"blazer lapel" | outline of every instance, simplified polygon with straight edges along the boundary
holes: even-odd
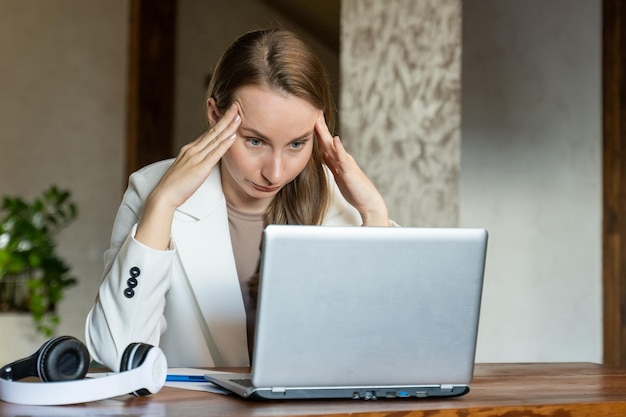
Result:
[[[216,168],[202,186],[176,211],[172,228],[172,235],[183,267],[190,285],[194,292],[196,302],[202,315],[205,337],[209,348],[216,346],[219,352],[211,352],[216,365],[245,366],[249,364],[247,347],[246,318],[230,237],[225,199],[222,191],[219,170]]]

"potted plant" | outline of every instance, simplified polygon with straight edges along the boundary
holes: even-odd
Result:
[[[62,299],[65,289],[76,284],[76,279],[71,275],[69,266],[58,256],[53,238],[58,231],[65,227],[77,217],[77,205],[72,201],[70,192],[51,186],[33,201],[29,203],[18,197],[4,197],[0,210],[0,312],[30,312],[39,333],[47,337],[51,336],[59,320],[55,305]]]

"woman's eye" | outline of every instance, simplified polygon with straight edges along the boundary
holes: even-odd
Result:
[[[293,142],[291,145],[292,148],[294,149],[298,149],[304,146],[304,142],[303,141],[299,141],[297,142]]]
[[[257,147],[261,145],[262,143],[262,141],[260,139],[256,138],[248,138],[247,141],[251,146]]]

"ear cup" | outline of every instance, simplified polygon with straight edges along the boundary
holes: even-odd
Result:
[[[157,393],[164,385],[167,374],[167,360],[162,350],[147,344],[133,343],[123,352],[120,371],[100,378],[84,378],[89,365],[89,356],[86,348],[79,340],[65,336],[48,340],[37,352],[30,356],[19,360],[0,368],[0,401],[18,404],[33,405],[55,405],[76,404],[105,399],[127,394],[131,391],[133,395],[140,396]],[[30,382],[26,383],[14,382],[24,378],[39,376],[44,382]],[[51,383],[47,381],[62,381],[62,383]]]
[[[50,340],[40,348],[37,361],[37,371],[39,378],[45,382],[76,380],[84,378],[89,368],[90,358],[88,351],[84,344],[74,337],[68,336],[62,336]]]
[[[0,371],[0,378],[11,381],[15,381],[29,377],[38,377],[44,381],[65,381],[85,378],[88,369],[90,358],[87,348],[76,338],[69,336],[60,336],[47,341],[32,355],[14,362],[3,367]]]
[[[141,343],[131,343],[125,350],[122,356],[120,368],[120,372],[128,371],[136,368],[142,365],[149,351],[152,349],[152,345]],[[136,396],[143,396],[150,395],[150,391],[147,389],[140,389],[131,393]]]

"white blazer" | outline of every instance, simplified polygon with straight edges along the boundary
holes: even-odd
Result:
[[[132,174],[114,224],[110,247],[104,254],[105,270],[96,301],[86,320],[86,340],[89,351],[96,361],[115,371],[119,370],[122,354],[130,343],[141,342],[159,346],[164,352],[171,367],[249,366],[245,312],[230,237],[225,197],[222,191],[219,169],[214,169],[203,185],[175,212],[172,226],[170,248],[166,251],[154,250],[136,241],[134,235],[145,200],[173,161],[173,159],[150,165]],[[362,221],[358,211],[346,202],[327,169],[327,176],[331,191],[331,201],[327,215],[323,223],[327,225],[361,225]]]

